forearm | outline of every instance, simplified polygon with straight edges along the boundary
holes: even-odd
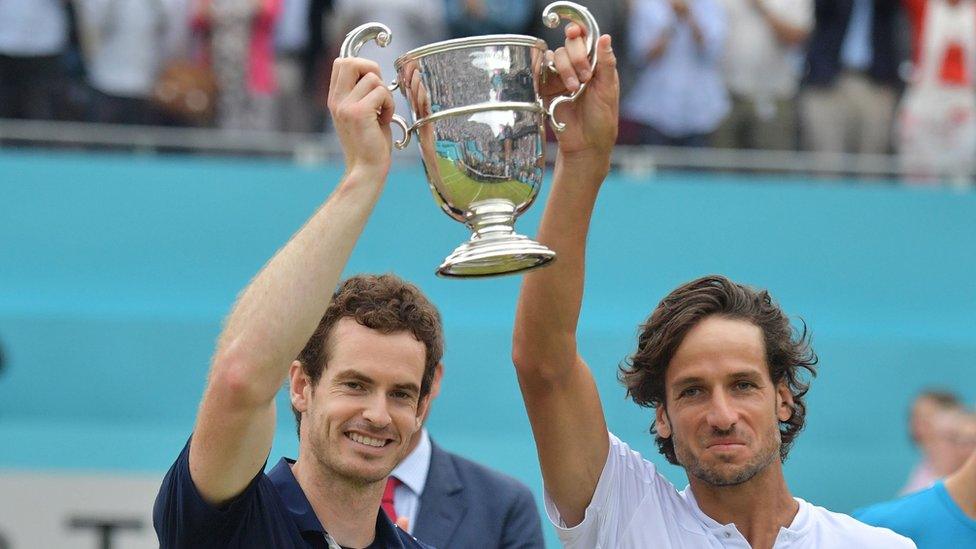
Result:
[[[520,295],[516,320],[515,339],[516,354],[522,367],[538,366],[542,358],[553,364],[565,364],[576,359],[575,335],[582,302],[584,279],[585,245],[594,204],[599,187],[609,168],[608,158],[570,158],[560,155],[557,159],[553,185],[540,227],[538,239],[557,253],[557,260],[550,266],[526,275]]]
[[[367,170],[352,170],[345,176],[329,199],[264,267],[242,293],[228,318],[219,339],[213,369],[230,368],[241,386],[248,389],[246,396],[258,403],[271,400],[281,385],[289,367],[316,328],[327,306],[353,248],[379,195],[385,173]]]
[[[809,29],[794,25],[782,19],[763,5],[758,3],[757,9],[772,31],[778,41],[787,46],[795,46],[801,44],[806,41],[809,35]]]

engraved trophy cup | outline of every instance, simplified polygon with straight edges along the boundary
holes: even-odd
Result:
[[[514,231],[514,220],[531,206],[539,192],[544,174],[545,124],[546,116],[557,133],[565,127],[554,117],[557,105],[574,100],[585,90],[585,83],[572,94],[554,98],[545,109],[538,87],[553,69],[545,60],[546,44],[542,39],[520,35],[486,35],[437,42],[407,52],[395,61],[396,78],[388,89],[402,91],[411,106],[412,124],[395,114],[392,121],[403,130],[403,138],[394,144],[399,149],[406,147],[415,133],[427,178],[435,201],[447,215],[471,228],[472,236],[451,253],[437,269],[437,275],[452,277],[479,277],[516,273],[546,265],[556,257],[554,251]],[[566,0],[550,3],[542,13],[545,24],[555,29],[563,18],[581,25],[584,30],[591,71],[595,68],[598,25],[586,8]],[[356,56],[362,46],[373,39],[383,48],[391,42],[392,31],[381,23],[366,23],[348,33],[339,51],[342,57]]]

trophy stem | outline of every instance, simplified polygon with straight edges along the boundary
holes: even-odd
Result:
[[[522,235],[515,233],[513,226],[516,215],[516,207],[512,202],[502,199],[493,199],[476,202],[472,204],[466,216],[467,224],[475,231],[470,240],[457,248],[442,264],[437,270],[438,275],[448,277],[485,277],[518,273],[546,265],[555,258],[555,253],[545,246]]]

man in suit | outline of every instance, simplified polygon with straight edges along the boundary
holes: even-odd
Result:
[[[902,84],[898,69],[907,56],[906,42],[900,37],[904,32],[900,26],[904,23],[901,2],[894,0],[816,0],[814,28],[809,40],[806,73],[800,98],[800,113],[805,147],[818,152],[883,153],[889,149],[891,126],[897,96]]]
[[[524,549],[544,547],[540,518],[531,492],[524,484],[512,478],[445,450],[432,441],[426,428],[421,428],[411,439],[409,453],[390,474],[383,500],[383,508],[401,527],[431,545],[440,549],[462,548],[467,549]],[[439,392],[444,366],[437,364],[429,398],[434,399]]]

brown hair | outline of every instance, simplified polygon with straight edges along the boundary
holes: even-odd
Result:
[[[666,406],[665,373],[670,361],[690,329],[706,318],[713,315],[750,322],[760,328],[764,339],[766,359],[772,381],[776,384],[785,381],[794,399],[792,414],[788,420],[780,422],[780,458],[785,461],[793,441],[804,426],[806,409],[804,397],[810,387],[801,377],[801,369],[807,370],[812,377],[816,375],[817,356],[812,350],[805,322],[799,334],[792,329],[789,319],[765,290],[757,290],[734,282],[723,276],[711,275],[687,283],[674,290],[661,301],[640,329],[636,352],[620,367],[619,378],[627,389],[627,395],[642,407]],[[650,429],[661,453],[673,464],[678,464],[672,438],[657,436],[655,425],[652,421]]]
[[[392,274],[377,275],[356,275],[340,283],[317,328],[298,357],[304,372],[309,377],[313,387],[317,384],[329,360],[329,337],[334,326],[342,318],[353,318],[362,326],[387,334],[399,332],[409,332],[426,347],[426,356],[419,397],[421,401],[429,394],[436,366],[443,356],[443,334],[440,315],[436,308],[417,287]],[[301,422],[300,413],[292,407],[299,429]]]

